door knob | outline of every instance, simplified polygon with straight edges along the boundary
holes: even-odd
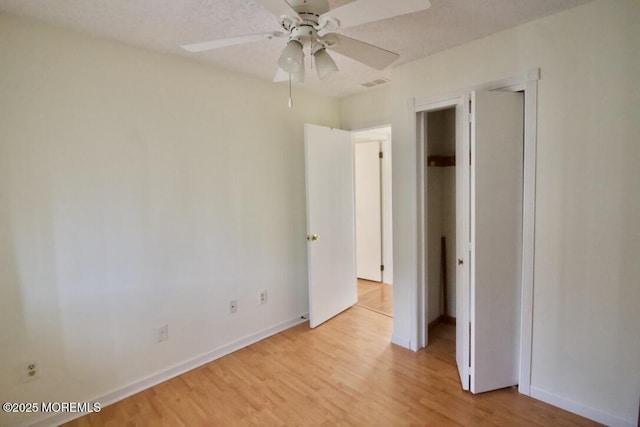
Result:
[[[463,265],[463,260],[462,259],[458,259],[458,265]]]
[[[312,234],[314,235],[308,235],[307,238],[308,241],[317,241],[319,240],[319,236],[316,234]]]

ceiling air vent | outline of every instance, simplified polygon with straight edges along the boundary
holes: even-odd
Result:
[[[367,82],[361,84],[363,87],[370,88],[375,86],[384,84],[388,82],[389,80],[385,78],[380,78]]]

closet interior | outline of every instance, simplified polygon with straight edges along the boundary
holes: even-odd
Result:
[[[428,295],[427,316],[430,330],[441,323],[455,324],[455,312],[456,290],[455,281],[456,265],[456,207],[455,138],[456,116],[454,108],[426,113],[424,130],[426,130],[427,211],[425,228],[427,232],[427,291]]]

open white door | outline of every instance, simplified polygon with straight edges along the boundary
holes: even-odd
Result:
[[[305,124],[306,191],[307,195],[307,228],[308,250],[310,327],[313,328],[355,304],[357,300],[355,245],[354,153],[354,147],[351,132],[314,125]]]
[[[380,142],[376,141],[373,142],[363,142],[355,144],[356,229],[357,277],[364,279],[378,282],[382,282],[382,237],[381,204]]]
[[[470,333],[469,323],[470,319],[469,290],[469,269],[470,261],[469,257],[470,227],[469,184],[470,168],[469,155],[470,151],[469,142],[469,96],[464,96],[462,102],[456,108],[456,163],[455,167],[456,179],[456,252],[457,261],[456,278],[456,361],[463,390],[469,390],[469,369],[470,363],[469,359]]]
[[[479,91],[472,93],[470,196],[471,194],[471,222],[470,307],[471,335],[470,352],[470,389],[474,394],[518,384],[520,316],[522,231],[523,146],[524,100],[522,93],[493,91],[489,92]]]

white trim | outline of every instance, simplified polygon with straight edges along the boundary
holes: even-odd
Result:
[[[535,178],[537,131],[537,82],[540,78],[540,68],[533,68],[522,74],[477,85],[445,94],[419,99],[412,98],[407,101],[410,117],[410,126],[414,133],[417,163],[416,175],[418,212],[416,217],[419,222],[423,208],[423,167],[420,163],[422,142],[416,129],[416,115],[421,112],[435,111],[456,105],[465,95],[475,90],[499,90],[524,91],[525,99],[525,118],[524,122],[525,134],[524,144],[523,211],[523,246],[521,327],[519,392],[530,396],[533,309],[535,198]],[[426,300],[419,295],[424,292],[424,282],[419,279],[423,276],[425,266],[423,260],[420,239],[424,239],[422,225],[418,222],[415,242],[417,258],[416,285],[412,287],[412,293],[410,336],[415,343],[426,343],[426,337],[419,325],[425,325],[425,315],[418,314],[426,312]]]
[[[411,341],[409,340],[402,339],[396,336],[397,335],[392,335],[391,339],[391,343],[408,349],[411,349]]]
[[[537,80],[529,80],[524,91],[525,112],[524,145],[523,220],[522,277],[521,300],[520,371],[518,389],[521,394],[530,395],[533,327],[533,305],[535,230],[535,202],[537,127]]]
[[[383,184],[382,188],[383,222],[383,263],[384,267],[383,276],[383,282],[392,285],[394,280],[393,277],[394,272],[393,257],[393,223],[392,194],[392,158],[393,130],[390,125],[391,133],[390,137],[382,142],[382,150],[383,154],[382,165],[382,172]]]
[[[416,112],[433,112],[441,110],[450,108],[457,104],[460,100],[461,96],[459,94],[454,96],[447,96],[446,98],[440,99],[436,101],[422,102],[420,104],[416,104]]]
[[[524,73],[506,78],[487,82],[450,92],[425,98],[416,99],[412,98],[415,111],[423,111],[427,109],[437,110],[438,103],[442,102],[446,102],[461,96],[461,94],[469,93],[475,90],[495,90],[508,88],[512,90],[524,90],[527,83],[540,80],[540,68],[533,68]],[[515,86],[521,86],[521,89],[514,89]]]
[[[637,420],[625,419],[619,417],[582,404],[555,394],[546,391],[534,386],[530,386],[531,397],[552,405],[582,416],[603,424],[614,427],[635,427],[637,424]]]
[[[409,336],[410,336],[408,348],[414,351],[421,349],[419,343],[426,340],[421,331],[421,325],[425,323],[420,321],[424,316],[420,317],[420,310],[424,310],[424,307],[419,304],[411,304],[409,308],[410,327]],[[416,103],[415,98],[410,98],[407,102],[407,106],[410,114],[409,119],[409,124],[414,141],[418,140],[419,131],[416,116]],[[420,269],[415,272],[415,285],[410,288],[410,301],[420,301],[424,303],[420,295],[424,293],[424,283],[421,279]],[[421,200],[419,197],[418,201],[416,215],[416,228],[418,235],[421,235],[420,210],[420,204]],[[415,252],[417,257],[416,261],[420,264],[421,251],[418,239],[412,239],[410,243],[414,245]],[[418,189],[417,195],[420,195],[421,181],[418,173],[418,169],[415,169],[416,173],[416,185]],[[416,168],[419,168],[420,160],[419,152],[417,152]],[[394,299],[394,312],[396,312],[396,303],[397,299]]]
[[[308,314],[303,314],[258,332],[237,340],[196,357],[174,365],[139,380],[86,401],[99,402],[102,408],[131,396],[142,391],[227,355],[297,325],[308,321]],[[29,422],[24,425],[35,426],[46,426],[59,425],[83,416],[87,413],[60,413]]]
[[[417,141],[421,141],[416,145],[416,157],[417,163],[416,167],[417,183],[417,232],[418,236],[417,251],[418,268],[416,273],[417,275],[417,299],[424,303],[418,306],[416,311],[418,318],[417,330],[418,338],[416,341],[417,349],[426,347],[428,340],[428,327],[424,326],[428,324],[428,308],[429,304],[428,289],[428,280],[427,267],[424,260],[428,259],[428,228],[426,225],[428,209],[428,197],[425,197],[428,187],[428,174],[424,166],[426,164],[427,150],[425,143],[427,132],[426,116],[425,112],[416,112],[416,129]]]

